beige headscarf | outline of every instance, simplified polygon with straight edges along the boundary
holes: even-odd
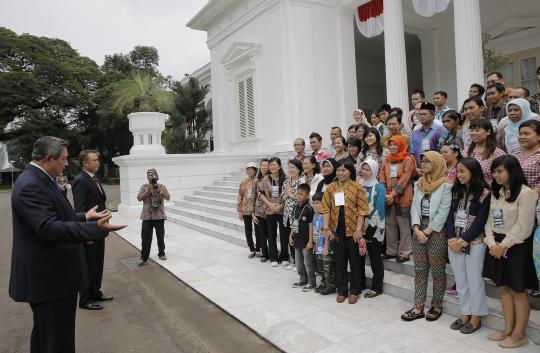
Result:
[[[417,185],[419,190],[426,194],[431,194],[436,190],[444,183],[448,183],[452,184],[452,181],[444,176],[444,174],[447,168],[446,163],[443,157],[440,153],[433,151],[428,151],[421,154],[432,163],[432,168],[431,172],[426,174],[418,179]]]

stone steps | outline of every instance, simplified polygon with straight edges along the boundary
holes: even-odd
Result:
[[[383,293],[396,297],[414,303],[414,278],[406,274],[385,270],[383,285]],[[497,330],[502,330],[504,327],[504,322],[500,300],[488,296],[487,301],[489,310],[489,314],[482,319],[482,324],[487,327]],[[531,341],[540,344],[540,311],[536,310],[532,310],[527,331],[527,335]],[[443,301],[443,311],[448,314],[456,317],[460,316],[459,303],[457,298],[452,295],[446,294]],[[432,284],[431,280],[428,285],[428,292],[427,303],[431,302]],[[371,268],[366,265],[366,275],[369,284],[372,275]],[[430,305],[426,304],[426,312]],[[397,316],[402,313],[396,313]]]
[[[175,223],[200,232],[247,248],[244,232],[244,224],[237,218],[236,203],[239,182],[245,177],[244,173],[235,173],[223,177],[222,180],[216,181],[211,185],[195,191],[193,195],[187,196],[183,200],[177,201],[172,205],[166,207],[168,221]],[[414,297],[414,265],[412,261],[401,264],[393,260],[384,260],[385,273],[384,286],[384,293],[413,303]],[[487,327],[500,330],[504,324],[498,290],[494,285],[486,284],[490,314],[483,319],[483,324]],[[533,342],[540,344],[540,311],[532,310],[527,334]],[[446,294],[444,300],[444,312],[454,316],[459,316],[459,305],[457,299],[451,295]],[[447,283],[452,285],[454,278],[450,265],[447,265]],[[369,266],[369,261],[367,261],[366,274],[371,279],[371,270]],[[540,300],[536,299],[532,303],[533,307],[540,308]],[[430,280],[428,293],[432,293],[432,284]]]

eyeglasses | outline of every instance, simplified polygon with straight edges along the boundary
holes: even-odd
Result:
[[[431,163],[431,161],[426,159],[422,159],[420,162],[420,164],[427,164]]]

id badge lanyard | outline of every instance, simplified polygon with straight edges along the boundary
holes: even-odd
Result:
[[[299,216],[297,218],[295,213],[292,224],[292,229],[293,233],[298,234],[299,232],[299,220],[300,220],[305,209],[306,205],[304,205],[300,212]]]
[[[468,216],[469,194],[467,193],[464,201],[461,201],[460,199],[460,204],[458,205],[458,209],[456,213],[455,225],[458,229],[459,238],[463,232],[464,232],[467,225],[468,217]],[[464,205],[462,203],[464,202]]]

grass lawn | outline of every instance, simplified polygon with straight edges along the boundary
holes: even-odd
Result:
[[[8,185],[0,185],[0,192],[7,192],[11,191],[11,186],[10,184]]]

